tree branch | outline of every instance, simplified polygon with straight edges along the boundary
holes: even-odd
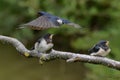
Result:
[[[26,53],[30,55],[28,56],[37,57],[41,59],[39,60],[49,61],[47,60],[59,59],[57,58],[66,60],[66,62],[82,62],[95,64],[99,64],[112,68],[119,70],[120,70],[120,62],[118,61],[113,60],[105,57],[101,57],[93,56],[82,54],[75,53],[69,52],[65,52],[61,51],[53,50],[48,54],[43,53],[39,53],[33,50],[28,50],[21,42],[14,38],[9,37],[0,35],[0,40],[3,41],[7,42],[13,45],[20,53],[21,54],[25,55]]]

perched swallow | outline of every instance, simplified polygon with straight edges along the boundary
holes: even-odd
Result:
[[[36,42],[34,46],[34,50],[39,52],[40,53],[45,53],[49,50],[52,49],[53,45],[52,40],[53,34],[49,34],[49,33],[45,35]]]
[[[99,42],[94,46],[93,45],[93,49],[92,47],[89,51],[91,54],[89,55],[95,56],[99,56],[103,57],[109,54],[111,50],[109,47],[109,41],[103,40],[102,40]]]
[[[69,20],[64,19],[57,16],[55,16],[51,14],[46,12],[41,11],[37,13],[40,15],[38,18],[37,18],[25,24],[21,25],[21,27],[19,28],[29,27],[35,30],[41,30],[51,28],[58,28],[62,25],[64,24],[67,25],[72,26],[76,28],[81,28],[80,25],[74,23],[69,21]]]

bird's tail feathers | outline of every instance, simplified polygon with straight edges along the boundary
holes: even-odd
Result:
[[[69,23],[67,24],[76,28],[83,28],[79,25],[74,23]]]
[[[21,29],[25,28],[25,24],[22,24],[20,25],[15,29]]]

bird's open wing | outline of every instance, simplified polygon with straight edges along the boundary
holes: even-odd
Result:
[[[22,25],[22,26],[26,26],[31,28],[35,30],[41,30],[53,27],[57,26],[51,21],[49,19],[47,16],[41,16],[32,21]]]

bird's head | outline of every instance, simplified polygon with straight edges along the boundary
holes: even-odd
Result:
[[[43,36],[43,37],[47,42],[48,43],[52,43],[53,34],[50,34],[48,33]]]
[[[101,40],[98,44],[105,46],[109,46],[109,41],[105,40]]]

